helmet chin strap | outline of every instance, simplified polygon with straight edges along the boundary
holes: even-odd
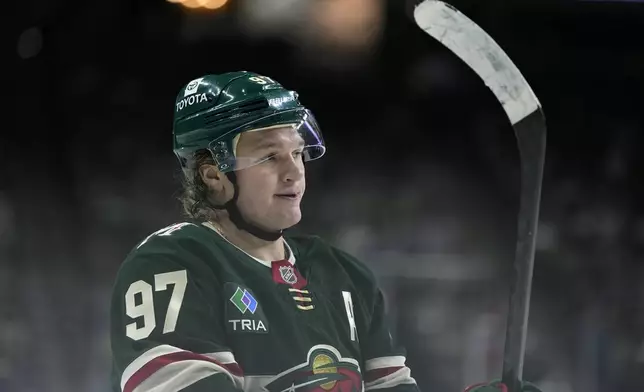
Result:
[[[237,205],[237,201],[239,193],[239,188],[237,182],[236,176],[234,172],[229,172],[227,174],[234,187],[234,193],[233,198],[221,206],[213,205],[214,208],[226,210],[232,223],[239,229],[245,231],[258,238],[267,241],[275,241],[282,237],[284,230],[270,231],[265,230],[251,223],[244,219]]]

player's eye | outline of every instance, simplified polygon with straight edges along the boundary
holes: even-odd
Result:
[[[259,160],[262,162],[268,161],[272,161],[276,160],[277,156],[277,153],[273,153],[275,152],[267,154],[262,158]]]

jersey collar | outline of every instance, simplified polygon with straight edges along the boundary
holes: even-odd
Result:
[[[237,249],[245,254],[252,259],[261,264],[269,268],[271,268],[272,261],[263,260],[251,255],[228,240],[212,223],[208,222],[202,222],[202,225],[212,230],[223,239]],[[291,248],[287,241],[283,237],[280,239],[284,242],[285,249],[288,254],[288,260],[293,266],[296,261],[294,253]]]

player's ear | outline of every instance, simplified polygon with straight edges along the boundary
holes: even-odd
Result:
[[[216,166],[206,164],[199,167],[199,174],[203,183],[211,189],[218,192],[223,189],[223,180],[225,175],[216,168]]]

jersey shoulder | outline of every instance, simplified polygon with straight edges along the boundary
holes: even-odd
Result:
[[[119,269],[119,275],[127,275],[136,274],[141,271],[161,271],[173,268],[182,268],[192,270],[198,270],[205,267],[203,253],[216,248],[220,238],[212,234],[209,229],[197,222],[186,221],[172,224],[150,234],[138,243],[126,256]]]
[[[141,241],[132,249],[127,258],[135,256],[153,253],[165,253],[171,250],[177,250],[182,249],[188,251],[193,251],[205,246],[217,248],[226,241],[218,235],[214,235],[213,230],[196,221],[186,221],[171,224],[150,234]]]

